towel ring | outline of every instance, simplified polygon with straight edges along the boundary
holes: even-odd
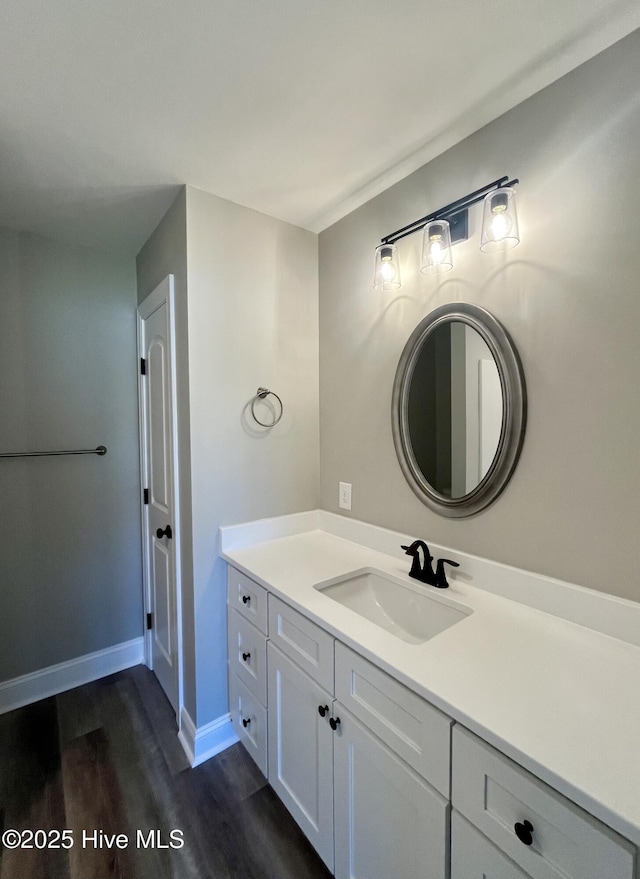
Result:
[[[269,428],[274,427],[281,420],[283,413],[283,405],[279,396],[269,389],[263,387],[259,387],[256,394],[251,403],[251,413],[255,421],[261,426]],[[263,400],[270,395],[274,396],[280,405],[280,414],[270,423],[261,422],[255,413],[255,405],[257,400]]]

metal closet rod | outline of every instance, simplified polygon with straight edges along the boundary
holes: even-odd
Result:
[[[60,450],[41,452],[9,453],[0,453],[0,458],[36,457],[92,454],[103,456],[107,453],[107,449],[103,444],[93,449],[69,450]]]

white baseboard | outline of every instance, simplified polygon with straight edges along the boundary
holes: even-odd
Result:
[[[181,728],[178,736],[192,769],[239,741],[233,729],[231,721],[231,715],[228,713],[197,729],[186,708],[181,709]]]
[[[10,711],[98,679],[144,662],[144,638],[140,637],[117,645],[64,662],[0,683],[0,715]]]

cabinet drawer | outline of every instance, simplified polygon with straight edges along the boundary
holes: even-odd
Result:
[[[267,684],[266,665],[266,639],[265,635],[248,622],[236,610],[229,610],[228,631],[229,655],[229,675],[235,674],[264,705],[266,705]]]
[[[305,672],[331,694],[333,694],[334,680],[334,640],[328,633],[299,613],[272,595],[269,595],[269,636],[271,641],[278,646],[280,650],[299,665]]]
[[[448,799],[450,783],[450,753],[451,719],[384,672],[343,644],[336,642],[335,653],[335,696],[407,763]]]
[[[227,578],[228,588],[228,606],[236,610],[266,635],[267,631],[267,591],[261,586],[242,573],[229,565]]]
[[[515,864],[504,855],[485,837],[453,809],[451,816],[451,879],[530,879]]]
[[[263,775],[267,775],[267,711],[235,674],[229,674],[229,707],[234,729],[239,738],[256,763]]]
[[[499,752],[457,724],[453,731],[452,805],[467,818],[534,879],[633,879],[635,849],[630,843]],[[532,843],[526,846],[516,835],[515,824],[524,825],[525,820],[530,822]]]

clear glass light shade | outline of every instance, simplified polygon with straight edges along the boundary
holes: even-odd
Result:
[[[481,243],[481,250],[487,252],[503,251],[516,246],[520,240],[516,208],[515,192],[512,187],[504,187],[488,193],[484,198]]]
[[[448,271],[453,268],[451,250],[450,227],[448,221],[440,219],[429,222],[424,228],[421,265],[421,273],[439,273]]]
[[[401,285],[400,270],[397,253],[397,248],[395,244],[381,244],[376,248],[375,257],[374,289],[386,292],[392,291],[398,289]]]

